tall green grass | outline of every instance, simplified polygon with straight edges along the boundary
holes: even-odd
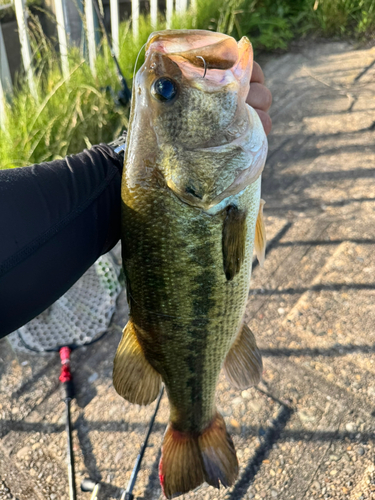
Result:
[[[104,41],[99,51],[96,64],[96,76],[93,76],[87,62],[83,60],[77,49],[72,49],[69,54],[70,72],[69,77],[64,79],[61,74],[59,58],[52,45],[44,36],[38,22],[35,18],[32,30],[32,43],[34,58],[34,66],[38,100],[33,99],[25,79],[20,79],[14,90],[13,96],[8,96],[5,130],[0,129],[0,168],[18,167],[55,159],[77,152],[93,144],[112,141],[128,123],[128,110],[115,103],[117,93],[120,88],[108,47]],[[129,22],[122,23],[120,29],[120,53],[119,62],[127,80],[131,82],[137,57],[140,52],[138,68],[142,62],[144,55],[141,49],[152,30],[149,17],[140,17],[139,37],[135,40],[129,27]],[[194,26],[207,27],[216,9],[214,0],[202,2],[203,7],[196,13],[191,12],[182,17],[174,16],[173,27],[190,28]],[[165,23],[161,17],[158,29],[165,29]]]
[[[93,144],[110,141],[128,124],[128,109],[116,105],[115,98],[120,87],[109,51],[104,40],[97,59],[95,78],[76,48],[69,52],[70,74],[65,80],[61,75],[59,57],[52,45],[44,36],[39,22],[35,17],[32,29],[32,42],[38,101],[32,97],[25,79],[20,78],[6,105],[7,122],[4,130],[0,129],[0,168],[11,168],[54,159],[77,152]],[[299,35],[311,33],[333,36],[375,34],[375,0],[198,0],[197,12],[189,12],[183,16],[174,16],[172,28],[199,28],[225,32],[237,38],[247,34],[256,49],[285,49],[292,38]],[[140,18],[139,38],[135,40],[132,35],[129,22],[122,22],[120,32],[120,65],[129,83],[133,79],[135,62],[140,52],[138,68],[143,60],[142,48],[152,30],[148,16]],[[160,16],[158,29],[165,29],[165,20]]]
[[[26,80],[21,78],[15,87],[13,96],[8,96],[5,129],[0,131],[0,164],[2,169],[55,159],[79,151],[92,144],[111,140],[127,123],[127,111],[115,106],[112,95],[105,89],[110,85],[118,85],[112,62],[106,65],[107,56],[99,56],[97,64],[97,77],[93,76],[88,65],[80,56],[78,50],[71,50],[69,55],[70,69],[69,77],[65,79],[61,75],[59,58],[53,47],[43,35],[40,26],[36,21],[32,29],[32,41],[34,66],[38,100],[32,97]]]
[[[272,50],[277,49],[287,49],[289,41],[298,36],[310,35],[330,37],[352,37],[373,40],[375,35],[375,0],[230,0],[220,4],[213,27],[238,38],[245,35],[250,37],[256,49]]]
[[[375,35],[375,0],[316,0],[315,5],[316,6],[315,13],[317,23],[323,33],[328,36],[341,35],[366,35],[369,37]]]

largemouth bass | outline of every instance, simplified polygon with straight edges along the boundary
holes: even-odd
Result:
[[[262,371],[261,357],[253,335],[243,320],[249,289],[254,241],[259,260],[264,258],[265,239],[260,194],[261,174],[267,154],[267,140],[258,114],[245,103],[252,69],[252,46],[245,36],[239,43],[224,34],[195,30],[153,32],[147,41],[145,62],[138,72],[133,85],[132,105],[122,186],[122,237],[123,259],[130,313],[114,362],[114,385],[118,393],[132,403],[148,404],[156,398],[164,381],[170,405],[170,421],[164,437],[160,467],[160,478],[164,493],[169,498],[182,494],[206,482],[216,487],[233,485],[238,473],[238,463],[233,443],[215,406],[215,390],[221,368],[235,388],[246,388],[258,382]]]

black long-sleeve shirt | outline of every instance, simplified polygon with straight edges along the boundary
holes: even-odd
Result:
[[[109,251],[117,242],[120,236],[121,178],[122,160],[109,146],[102,144],[78,154],[59,160],[26,167],[0,171],[0,338],[12,332],[39,314],[64,294],[101,255]]]

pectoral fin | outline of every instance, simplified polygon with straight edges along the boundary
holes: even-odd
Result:
[[[255,337],[247,325],[244,323],[224,362],[224,372],[231,385],[238,389],[245,389],[251,386],[259,384],[262,372],[262,360],[260,352],[256,344]]]
[[[239,272],[245,256],[246,232],[246,218],[247,212],[239,209],[235,206],[232,205],[227,208],[227,214],[223,224],[222,240],[223,262],[225,275],[228,281],[232,280]]]
[[[161,376],[149,363],[145,357],[141,346],[136,336],[134,325],[130,319],[123,331],[123,335],[117,350],[114,362],[113,377],[114,386],[117,392],[123,397],[130,402],[142,405],[146,405],[155,400],[160,390],[161,382]]]
[[[263,267],[265,258],[266,244],[266,235],[264,222],[263,209],[265,201],[261,199],[260,204],[258,215],[256,223],[255,236],[254,246],[255,250],[260,266]]]

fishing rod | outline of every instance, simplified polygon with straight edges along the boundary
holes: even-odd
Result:
[[[69,493],[69,500],[76,500],[75,464],[73,448],[73,436],[72,438],[73,427],[71,419],[71,403],[75,396],[75,392],[72,373],[71,371],[70,356],[72,351],[80,346],[74,343],[70,344],[64,342],[65,345],[57,345],[53,348],[45,348],[42,341],[38,338],[31,347],[18,330],[17,334],[22,346],[31,351],[37,353],[44,353],[59,352],[61,366],[61,370],[59,378],[63,392],[63,400],[65,404],[65,428],[67,440],[67,461]],[[99,339],[95,339],[92,343],[103,337],[101,335]]]
[[[66,419],[65,423],[67,439],[67,458],[68,470],[69,492],[69,500],[76,500],[75,466],[73,447],[72,431],[71,412],[70,404],[72,400],[75,396],[74,385],[73,386],[72,374],[70,370],[70,354],[72,350],[67,345],[59,349],[61,364],[61,373],[59,379],[64,389],[64,398],[66,413]]]
[[[150,422],[149,425],[148,431],[146,435],[145,440],[141,449],[137,457],[136,462],[131,475],[128,486],[126,490],[121,497],[121,500],[133,500],[134,496],[132,492],[137,478],[138,472],[139,472],[144,453],[146,449],[149,437],[151,433],[155,419],[163,395],[164,389],[163,385],[157,401],[156,407]]]
[[[22,352],[30,352],[38,354],[59,353],[60,361],[60,374],[59,379],[62,391],[62,399],[65,404],[66,455],[67,467],[69,500],[77,500],[77,491],[75,475],[75,463],[73,445],[73,433],[74,423],[72,422],[71,405],[76,396],[71,365],[71,353],[81,347],[91,345],[101,340],[107,334],[108,314],[112,314],[115,306],[115,301],[121,290],[118,280],[118,266],[115,258],[111,254],[99,258],[96,264],[89,269],[79,280],[79,285],[74,285],[66,294],[43,313],[16,331],[11,342],[15,350]],[[84,295],[84,289],[90,289],[89,297]],[[104,284],[102,277],[105,272],[106,279]],[[67,316],[67,310],[72,314]],[[80,326],[76,327],[78,319]]]
[[[106,28],[102,14],[101,14],[97,0],[93,0],[94,7],[99,20],[99,22],[104,33],[110,50],[111,55],[114,61],[118,78],[122,87],[118,94],[118,100],[122,106],[126,106],[130,102],[131,96],[131,92],[128,86],[124,76],[119,65],[118,60],[112,46],[108,32]]]
[[[73,334],[70,342],[63,338],[56,338],[56,347],[48,348],[43,342],[42,336],[33,341],[33,346],[29,345],[27,341],[18,330],[17,334],[21,344],[25,348],[36,353],[46,353],[59,352],[61,366],[61,370],[59,378],[63,392],[63,400],[65,404],[65,428],[67,441],[67,465],[69,493],[69,500],[76,500],[77,497],[75,475],[75,462],[73,448],[73,426],[71,416],[71,403],[75,396],[75,391],[71,369],[70,355],[72,351],[84,345],[88,345],[98,342],[106,333],[106,331],[98,337],[88,342],[79,343]],[[69,335],[69,331],[64,333]]]
[[[162,386],[159,395],[154,412],[151,418],[145,439],[138,455],[126,490],[122,490],[120,500],[134,500],[133,490],[136,482],[137,476],[141,466],[142,461],[154,423],[156,415],[158,411],[163,394],[164,390],[164,386]],[[81,490],[85,492],[93,492],[89,500],[97,500],[100,489],[100,484],[90,479],[87,478],[82,481],[81,486]]]

